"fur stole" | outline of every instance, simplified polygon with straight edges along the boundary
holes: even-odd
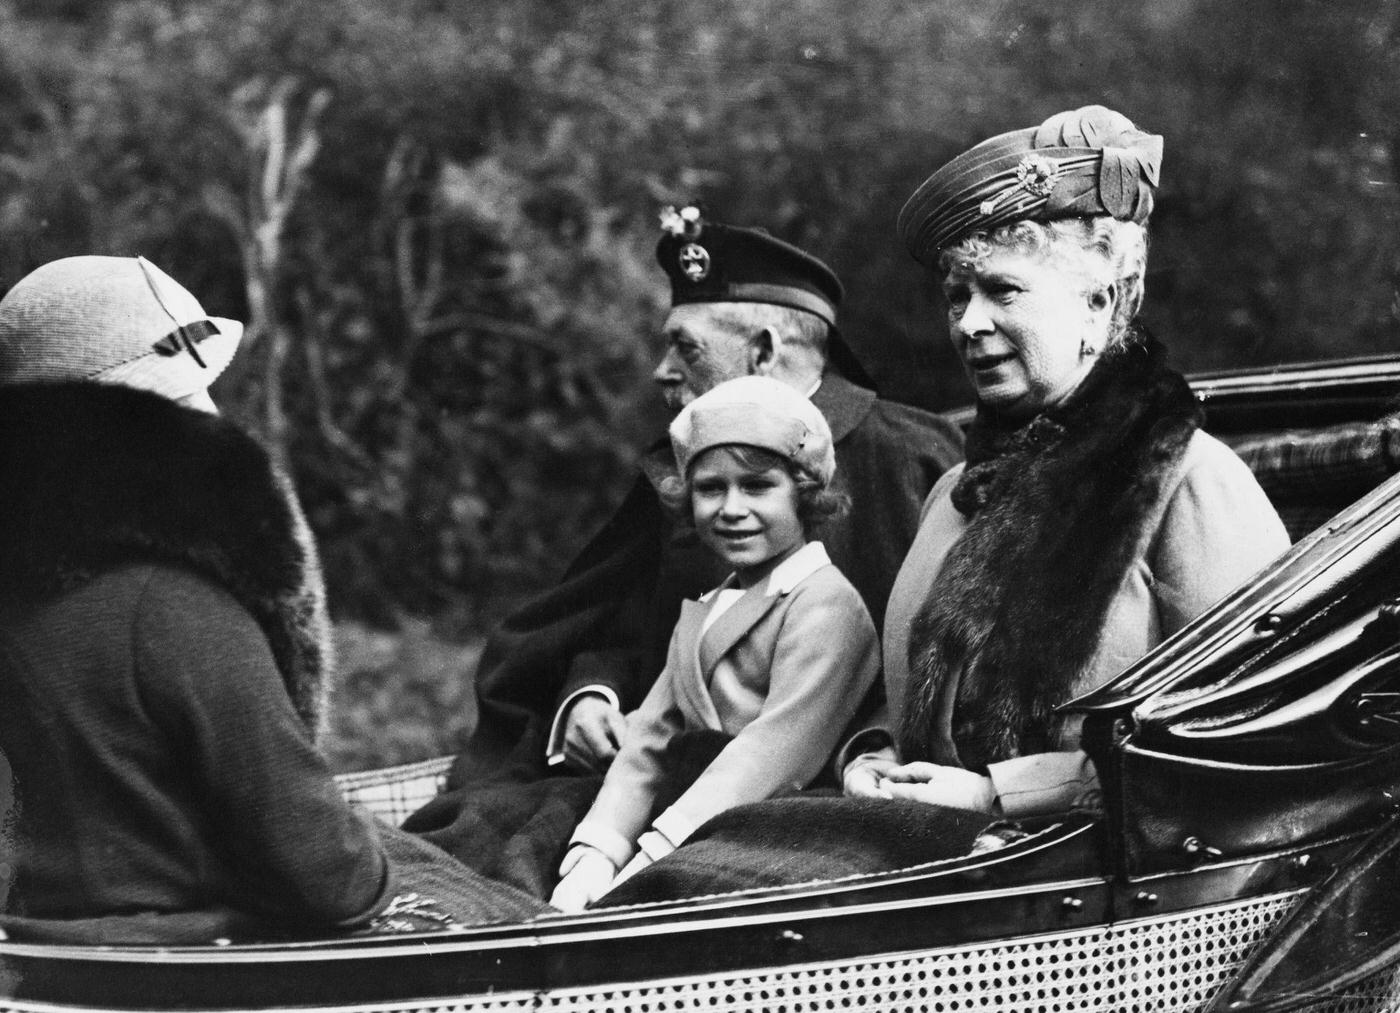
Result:
[[[1124,350],[1105,356],[1066,402],[1013,429],[981,411],[969,432],[967,466],[952,495],[953,505],[971,521],[948,555],[910,629],[910,677],[899,736],[902,757],[970,768],[1054,748],[1059,724],[1054,709],[1068,697],[1097,650],[1104,622],[1124,575],[1152,535],[1162,499],[1203,413],[1182,376],[1164,367],[1161,347],[1139,330]],[[949,691],[957,693],[952,711],[939,703]]]
[[[115,566],[138,560],[192,569],[227,590],[256,620],[265,633],[295,708],[313,732],[320,731],[329,687],[331,644],[320,571],[311,535],[287,480],[273,469],[265,450],[232,423],[152,394],[115,386],[72,383],[0,387],[0,566],[0,594],[25,598],[60,594]]]

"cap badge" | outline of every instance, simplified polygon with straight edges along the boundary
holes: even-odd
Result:
[[[688,280],[698,283],[708,277],[711,267],[711,256],[705,248],[695,243],[688,243],[679,250],[678,261],[681,270]]]
[[[1016,182],[996,195],[981,202],[979,209],[980,214],[984,216],[991,215],[998,205],[1022,192],[1032,196],[1043,198],[1049,196],[1059,174],[1059,169],[1056,163],[1044,157],[1032,155],[1027,155],[1021,159],[1016,168]]]

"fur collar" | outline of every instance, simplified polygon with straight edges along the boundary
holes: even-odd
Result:
[[[289,693],[302,719],[316,732],[323,720],[331,663],[329,627],[313,540],[287,481],[275,472],[261,447],[230,422],[148,393],[112,386],[76,383],[0,388],[0,531],[0,593],[25,597],[53,595],[79,585],[103,570],[131,561],[150,561],[192,569],[226,589],[257,621],[265,632]]]
[[[1014,429],[980,412],[968,438],[968,464],[951,501],[971,521],[950,551],[910,629],[910,681],[899,735],[903,757],[971,767],[1053,748],[1059,721],[1055,714],[1096,652],[1101,629],[1125,572],[1144,550],[1177,467],[1201,418],[1200,407],[1180,375],[1164,367],[1160,346],[1140,332],[1124,351],[1104,358],[1067,402]],[[953,709],[939,706],[948,693],[956,693]]]

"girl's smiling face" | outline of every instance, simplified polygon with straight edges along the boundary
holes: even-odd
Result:
[[[1064,399],[1080,383],[1107,342],[1114,295],[1112,289],[1094,285],[1083,270],[1075,270],[1051,249],[1047,254],[1000,247],[973,262],[955,261],[943,283],[950,333],[980,402],[1008,419],[1025,419]]]
[[[742,586],[749,587],[767,574],[776,564],[806,543],[798,509],[798,487],[791,474],[781,465],[758,469],[744,463],[726,446],[708,449],[695,460],[690,469],[691,502],[696,530],[701,541],[735,570]]]

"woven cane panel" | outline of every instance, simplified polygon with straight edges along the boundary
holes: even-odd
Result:
[[[1148,1013],[1154,1011],[1193,1013],[1210,997],[1296,899],[1288,896],[1213,909],[1210,914],[1195,914],[1090,931],[1029,938],[973,948],[945,949],[856,963],[825,964],[638,986],[612,991],[557,991],[544,996],[540,1009],[552,1013],[653,1013],[683,1011],[733,1011],[745,1013],[820,1013],[848,1010],[877,1010],[886,1013],[972,1013],[986,1010],[1013,1013]]]
[[[397,826],[412,813],[434,797],[442,788],[453,759],[447,756],[394,767],[337,775],[336,780],[346,801],[362,806],[387,823]]]
[[[1309,1007],[1310,1013],[1394,1013],[1400,1009],[1400,969],[1392,969],[1373,976],[1348,990],[1340,996],[1327,1000],[1319,1000]]]
[[[316,1013],[718,1013],[822,1013],[851,1010],[918,1013],[1197,1013],[1297,899],[1289,894],[1158,919],[970,947],[931,950],[849,962],[833,962],[597,988],[561,989],[537,994],[518,992],[426,1002],[314,1008]],[[1400,975],[1387,971],[1340,997],[1308,1007],[1317,1013],[1395,1013],[1400,1010]],[[0,998],[0,1013],[49,1013],[57,1008],[43,1005],[8,1005]]]

